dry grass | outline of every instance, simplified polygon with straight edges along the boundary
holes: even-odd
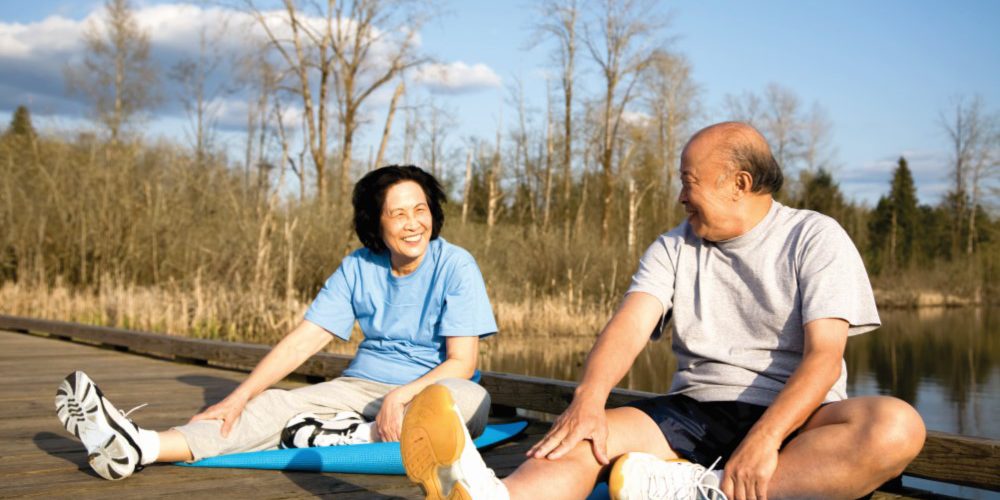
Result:
[[[142,287],[104,280],[101,286],[85,289],[74,289],[58,281],[53,285],[29,286],[8,282],[0,286],[0,314],[52,319],[201,338],[273,344],[302,318],[308,305],[307,301],[264,296],[243,290],[235,290],[216,284],[203,284],[197,279],[194,286]],[[519,302],[493,301],[502,338],[594,338],[609,316],[609,311],[567,298],[550,297]],[[350,342],[332,342],[326,350],[341,353],[353,353],[363,336],[356,333]],[[491,342],[483,344],[485,352],[494,347]]]

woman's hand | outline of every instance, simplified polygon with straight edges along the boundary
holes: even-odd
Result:
[[[412,397],[399,388],[387,393],[383,400],[382,405],[380,410],[376,417],[376,428],[379,434],[379,439],[384,442],[394,442],[400,440],[402,426],[405,407],[410,401]]]
[[[193,416],[188,423],[190,423],[202,420],[210,420],[215,419],[224,421],[221,428],[221,434],[224,438],[228,436],[233,426],[239,418],[248,401],[246,397],[234,392],[218,403]]]

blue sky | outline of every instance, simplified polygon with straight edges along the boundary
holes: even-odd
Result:
[[[657,3],[657,15],[669,15],[671,21],[662,34],[672,49],[685,55],[693,65],[693,79],[702,87],[703,125],[726,118],[722,104],[725,95],[750,91],[759,93],[773,81],[795,92],[806,107],[818,102],[832,121],[832,144],[836,150],[835,175],[848,197],[872,203],[887,189],[889,175],[899,155],[906,155],[915,173],[920,201],[935,204],[946,185],[947,142],[938,117],[958,95],[980,95],[990,111],[1000,109],[1000,1],[781,1],[763,2],[683,0]],[[442,64],[464,63],[467,68],[478,65],[480,79],[466,87],[432,94],[436,102],[454,111],[457,121],[449,140],[456,148],[467,135],[492,138],[509,85],[516,79],[522,80],[529,105],[540,111],[545,105],[543,74],[549,65],[548,46],[526,48],[536,14],[530,2],[470,1],[444,1],[441,14],[421,29],[421,48]],[[53,82],[52,73],[17,65],[17,74],[0,70],[0,118],[6,120],[16,103],[31,96],[32,102],[63,102],[48,105],[47,112],[60,124],[82,115],[83,108],[65,105],[74,98],[46,100],[40,94],[65,92],[61,82]],[[4,53],[5,33],[16,32],[17,25],[31,29],[55,14],[76,21],[92,13],[102,3],[94,1],[37,0],[0,2],[0,58]],[[160,110],[152,128],[166,135],[178,135],[184,119],[177,108]],[[584,96],[596,88],[597,77],[582,53],[580,82]],[[371,127],[362,136],[369,141],[379,133],[384,116],[375,100]],[[173,2],[136,1],[140,8]],[[512,110],[505,105],[503,121],[510,123]]]

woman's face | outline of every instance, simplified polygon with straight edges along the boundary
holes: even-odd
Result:
[[[433,222],[432,214],[423,189],[415,181],[403,181],[390,186],[385,195],[380,222],[383,240],[390,252],[393,269],[404,274],[411,272],[419,265],[426,251],[432,234]]]

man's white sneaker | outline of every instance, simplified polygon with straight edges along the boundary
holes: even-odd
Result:
[[[339,412],[329,419],[322,419],[311,413],[302,413],[289,420],[282,432],[279,447],[284,448],[304,448],[318,446],[331,446],[366,443],[371,442],[371,429],[360,414],[349,411]]]
[[[413,399],[404,417],[401,440],[401,452],[404,466],[410,480],[421,485],[427,499],[444,499],[509,500],[509,494],[505,486],[484,463],[465,426],[464,421],[447,388],[436,384],[427,387]]]
[[[661,500],[726,500],[725,496],[719,488],[719,480],[711,471],[713,467],[707,468],[685,460],[664,460],[647,453],[632,452],[624,455],[615,461],[609,476],[609,492],[612,500],[656,499]]]
[[[83,372],[77,371],[66,377],[57,390],[55,401],[57,415],[64,427],[79,438],[88,452],[88,461],[92,469],[103,478],[111,480],[119,480],[129,476],[141,468],[142,456],[138,443],[139,428],[128,418],[127,414],[117,409],[110,403],[92,380]]]

